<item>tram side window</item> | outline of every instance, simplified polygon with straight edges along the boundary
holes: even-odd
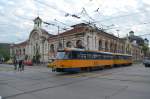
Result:
[[[72,57],[73,59],[77,59],[77,54],[79,53],[75,52],[72,52]]]
[[[68,53],[68,58],[71,59],[72,59],[72,52],[68,52],[67,55]]]
[[[127,60],[130,59],[130,56],[120,56],[120,60],[121,59]]]
[[[116,55],[115,54],[114,59],[116,59]]]
[[[103,57],[103,59],[107,59],[106,60],[110,59],[110,55],[106,54],[104,54]]]
[[[93,55],[94,60],[95,59],[99,59],[98,56],[97,52],[96,54]]]
[[[126,56],[127,61],[128,60],[131,60],[131,57],[130,56]]]
[[[110,60],[112,59],[112,55],[108,55]]]
[[[86,59],[87,57],[87,55],[85,54],[83,54],[83,59]]]
[[[80,57],[82,57],[80,52],[78,52],[77,55],[78,56],[75,58],[79,59],[83,59]]]
[[[116,54],[115,59],[119,59],[119,56],[117,55]]]
[[[92,56],[89,52],[87,55],[87,59],[92,59]]]
[[[72,58],[75,59],[87,59],[87,54],[82,52],[73,52],[72,54]]]
[[[87,59],[99,59],[99,54],[97,53],[87,53]]]
[[[80,54],[79,58],[82,59],[86,59],[86,56],[88,55],[84,54]]]
[[[99,53],[97,53],[95,57],[97,59],[99,59]]]
[[[107,55],[103,55],[103,59],[108,59],[108,56]]]
[[[105,55],[103,54],[101,54],[100,59],[105,59]]]
[[[107,55],[107,59],[110,59],[110,55]]]
[[[122,56],[118,56],[118,59],[122,59]]]
[[[109,58],[110,60],[113,59],[111,54],[110,56],[109,54]]]
[[[121,56],[121,59],[126,59],[126,56]]]
[[[72,58],[71,52],[66,52],[64,56],[64,59],[68,59]]]
[[[123,59],[123,56],[119,56],[119,59]]]
[[[102,55],[100,53],[98,56],[98,59],[103,59]]]
[[[65,52],[61,51],[63,52],[58,52],[56,56],[57,59],[68,59],[72,58],[71,52]]]
[[[124,59],[127,60],[128,58],[128,56],[124,56]]]

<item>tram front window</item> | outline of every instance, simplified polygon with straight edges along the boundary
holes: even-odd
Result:
[[[59,59],[66,59],[71,58],[70,55],[70,53],[68,52],[57,52],[56,58]]]

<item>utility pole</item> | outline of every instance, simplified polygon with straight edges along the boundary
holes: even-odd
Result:
[[[117,53],[121,51],[118,50],[120,50],[119,47],[119,31],[121,31],[117,29],[116,31],[117,31],[118,38],[117,36],[118,40],[117,38],[117,46],[116,47]]]
[[[61,27],[57,26],[58,32],[58,50],[61,46],[62,47],[60,40],[59,28]]]
[[[117,29],[116,32],[117,30],[118,39],[119,37],[119,31],[121,31]]]
[[[53,24],[46,22],[42,22],[45,24],[50,25],[56,27],[57,27],[58,35],[57,33],[58,37],[58,48],[57,48],[58,50],[61,46],[62,48],[62,45],[60,41],[60,32],[59,34],[60,30],[60,26],[58,25]]]

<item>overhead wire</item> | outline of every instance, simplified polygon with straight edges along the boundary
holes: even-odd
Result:
[[[124,15],[117,16],[105,19],[96,21],[94,23],[102,22],[111,20],[120,18],[124,17],[133,16],[137,14],[144,13],[142,12],[134,12],[136,13],[132,13]]]
[[[62,12],[66,14],[67,12],[63,10],[59,9],[58,8],[48,4],[40,1],[41,0],[34,0],[37,2],[51,8],[54,10],[58,11],[62,13]]]

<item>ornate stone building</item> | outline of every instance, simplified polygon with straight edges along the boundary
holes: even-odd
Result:
[[[62,49],[67,47],[72,48],[80,48],[88,50],[97,50],[111,52],[117,53],[132,54],[133,50],[132,52],[132,44],[127,40],[119,38],[111,34],[105,32],[101,30],[94,26],[87,24],[83,23],[77,24],[72,26],[72,29],[66,31],[62,33],[59,33],[59,35],[54,35],[50,34],[45,30],[41,28],[42,21],[38,16],[34,21],[34,27],[29,36],[29,39],[24,42],[17,44],[12,45],[10,51],[12,58],[14,55],[18,58],[24,57],[27,60],[37,60],[41,62],[48,62],[49,59],[55,58],[56,54],[58,49]],[[135,53],[140,55],[137,56],[141,57],[141,55],[138,53]],[[141,50],[140,47],[139,50]]]

